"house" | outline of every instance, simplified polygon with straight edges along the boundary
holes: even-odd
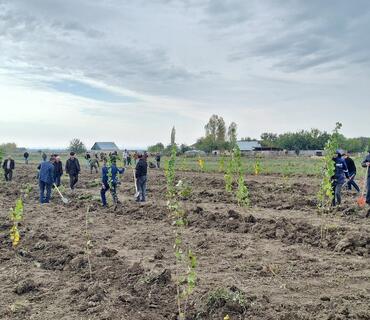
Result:
[[[98,151],[119,151],[119,149],[114,142],[95,142],[91,149],[91,150]]]
[[[299,153],[299,155],[304,156],[306,156],[310,157],[315,156],[322,157],[324,155],[325,151],[323,150],[300,150]]]
[[[261,148],[261,146],[258,141],[245,141],[239,140],[241,141],[237,141],[237,144],[239,148],[242,153],[245,152],[251,152],[256,150],[254,149]]]

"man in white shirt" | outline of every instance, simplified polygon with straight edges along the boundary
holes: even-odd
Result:
[[[127,164],[128,152],[126,148],[123,153],[123,159],[124,165],[125,167],[128,163]]]

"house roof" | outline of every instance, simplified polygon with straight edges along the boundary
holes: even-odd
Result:
[[[257,141],[237,141],[237,144],[240,150],[243,151],[252,151],[256,148],[261,148],[261,146],[259,142]]]
[[[119,149],[114,142],[95,142],[91,150],[119,150]]]

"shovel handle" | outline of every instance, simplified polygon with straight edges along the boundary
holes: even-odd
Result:
[[[134,180],[135,189],[136,193],[135,194],[139,193],[138,192],[136,180],[138,179],[136,179],[135,170],[133,170],[133,174]]]
[[[62,198],[63,198],[63,196],[55,183],[53,183],[54,186],[57,191]]]
[[[369,170],[369,166],[367,166],[366,171],[366,173],[364,179],[363,194],[364,196],[366,193],[367,185],[366,181],[367,182]]]

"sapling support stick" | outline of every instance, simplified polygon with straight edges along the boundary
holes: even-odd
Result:
[[[91,258],[90,258],[92,246],[91,235],[89,231],[89,216],[90,206],[88,206],[86,210],[85,219],[85,235],[86,239],[85,250],[88,264],[89,272],[89,276],[91,280],[92,278],[92,273]]]

